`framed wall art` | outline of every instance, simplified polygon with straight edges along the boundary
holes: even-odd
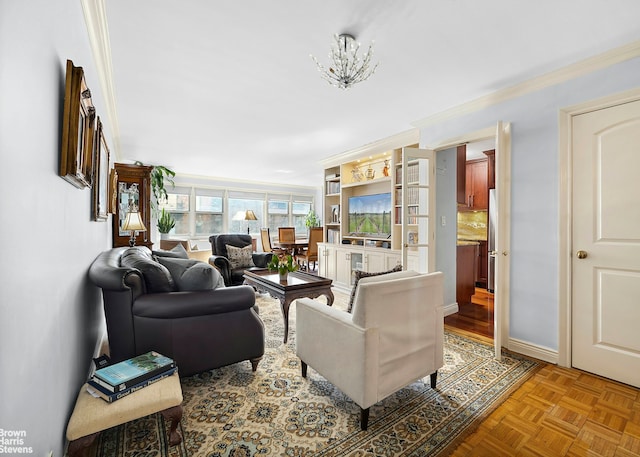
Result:
[[[97,117],[94,138],[94,169],[93,192],[93,217],[95,221],[105,221],[108,217],[110,204],[108,191],[110,187],[109,175],[110,159],[110,152],[106,143],[100,118],[101,117]]]
[[[60,176],[78,188],[92,187],[93,181],[94,136],[96,112],[91,97],[91,93],[86,84],[82,67],[76,67],[71,60],[67,60],[66,70],[64,102],[62,125],[62,141],[60,159]]]

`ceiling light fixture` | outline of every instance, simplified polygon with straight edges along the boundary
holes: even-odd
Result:
[[[311,56],[323,78],[332,85],[345,90],[357,83],[364,81],[373,75],[379,63],[376,63],[371,69],[370,64],[373,53],[372,48],[373,42],[369,47],[366,53],[360,58],[357,54],[360,47],[360,43],[356,42],[354,36],[347,34],[334,35],[335,42],[332,46],[329,56],[331,63],[327,70],[312,54]]]

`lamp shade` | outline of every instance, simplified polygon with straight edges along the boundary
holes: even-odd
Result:
[[[257,220],[257,218],[255,214],[252,210],[247,210],[244,218],[246,220]]]
[[[142,220],[140,212],[134,211],[127,213],[125,219],[122,230],[127,231],[145,231],[147,230]]]

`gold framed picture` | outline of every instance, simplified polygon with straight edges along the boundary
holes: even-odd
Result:
[[[96,113],[91,97],[91,93],[86,84],[82,67],[76,67],[71,60],[67,60],[66,71],[63,117],[62,122],[62,139],[60,159],[60,176],[78,188],[92,187],[93,182],[94,135]]]
[[[93,186],[93,217],[95,221],[103,221],[107,220],[109,212],[109,195],[108,193],[110,184],[109,179],[110,152],[106,143],[100,118],[97,116],[95,134],[95,142],[94,151],[95,149],[94,162],[95,168]]]

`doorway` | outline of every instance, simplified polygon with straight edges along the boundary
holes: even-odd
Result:
[[[493,341],[496,360],[501,360],[501,348],[507,346],[506,338],[509,333],[509,304],[510,260],[509,256],[510,238],[510,124],[498,121],[494,127],[490,127],[450,139],[430,148],[436,151],[445,153],[453,148],[454,158],[457,146],[488,140],[495,145],[495,216],[497,222],[495,228],[495,288],[493,292]],[[447,179],[437,180],[441,182],[451,190],[444,193],[438,183],[438,195],[445,194],[451,196],[445,206],[445,212],[454,211],[444,218],[441,212],[442,207],[437,208],[437,247],[436,261],[445,263],[438,268],[446,270],[445,279],[445,295],[445,314],[450,315],[458,312],[459,308],[455,298],[456,257],[457,243],[456,235],[450,232],[457,232],[457,224],[450,224],[446,221],[456,219],[457,193],[455,187],[457,178],[446,172],[449,168],[446,163],[441,163],[440,158],[450,157],[445,154],[436,156],[437,171],[436,175],[448,174]],[[439,196],[437,206],[442,203]],[[457,170],[457,166],[451,169]]]
[[[457,209],[456,214],[456,301],[458,305],[458,312],[445,317],[445,324],[456,329],[493,340],[494,332],[494,299],[495,279],[493,264],[495,247],[491,219],[495,211],[495,182],[494,175],[495,153],[495,137],[456,146],[457,177],[456,190]]]

